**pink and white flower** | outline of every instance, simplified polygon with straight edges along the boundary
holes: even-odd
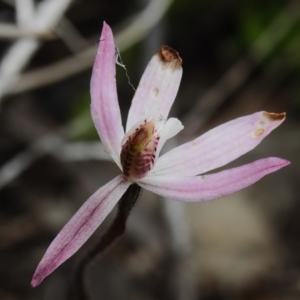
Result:
[[[169,112],[177,93],[182,75],[182,61],[177,52],[170,47],[164,46],[150,61],[142,77],[132,102],[127,121],[125,134],[122,124],[116,86],[115,46],[112,32],[109,26],[104,23],[99,47],[94,64],[91,82],[91,113],[95,126],[104,145],[122,173],[94,193],[82,206],[56,237],[49,247],[36,270],[31,283],[33,287],[39,285],[41,281],[78,250],[93,233],[111,211],[129,186],[134,183],[161,196],[181,201],[198,202],[216,199],[236,192],[254,183],[266,175],[276,171],[289,164],[287,160],[274,157],[264,158],[242,166],[207,175],[199,175],[225,165],[256,147],[269,133],[284,121],[286,113],[278,113],[259,112],[230,121],[211,130],[192,141],[184,144],[159,157],[160,150],[166,141],[183,129],[181,122],[175,118],[168,118]]]

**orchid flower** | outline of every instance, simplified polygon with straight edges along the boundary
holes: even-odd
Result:
[[[111,211],[131,184],[134,183],[163,197],[186,202],[198,202],[216,199],[236,192],[254,183],[266,175],[276,171],[289,164],[289,160],[273,157],[264,158],[242,166],[206,175],[202,175],[209,171],[224,166],[254,148],[274,129],[284,121],[286,113],[277,113],[259,112],[230,121],[211,130],[192,141],[179,146],[159,157],[160,152],[165,142],[183,129],[181,122],[175,118],[168,118],[169,112],[177,93],[182,75],[182,61],[177,52],[170,47],[164,46],[150,61],[142,77],[133,99],[126,125],[126,134],[123,129],[116,87],[116,56],[113,35],[109,26],[104,23],[101,37],[93,68],[91,83],[91,113],[94,124],[104,145],[114,161],[121,170],[121,174],[96,191],[82,206],[60,232],[49,247],[36,270],[31,283],[33,287],[39,285],[41,281],[78,250],[93,233]]]

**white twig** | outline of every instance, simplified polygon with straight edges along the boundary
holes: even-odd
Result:
[[[73,120],[61,128],[42,137],[31,143],[29,147],[1,166],[0,171],[0,189],[7,185],[21,174],[35,161],[43,155],[50,153],[60,159],[65,160],[84,160],[85,150],[87,153],[87,159],[97,159],[108,160],[108,156],[105,152],[104,147],[99,143],[78,143],[74,144],[75,150],[71,150],[72,146],[64,141],[64,138],[73,139],[87,131],[89,124],[87,117],[89,118],[89,116],[83,116],[74,120]],[[95,152],[99,151],[99,153]]]
[[[78,142],[76,143],[65,143],[55,152],[55,156],[63,160],[70,161],[78,161],[93,160],[97,160],[112,161],[111,156],[107,153],[105,152],[105,148],[101,142]]]
[[[170,238],[170,248],[172,253],[175,257],[175,261],[173,267],[173,274],[172,279],[174,282],[176,289],[176,299],[180,300],[184,300],[191,299],[191,289],[192,291],[191,281],[189,280],[191,271],[186,266],[186,260],[191,249],[191,235],[189,226],[187,221],[186,208],[185,203],[178,201],[169,200],[164,198],[162,203],[163,207],[163,213],[165,218],[168,231]],[[174,148],[178,145],[176,137],[166,143],[168,148]]]
[[[13,94],[20,93],[43,86],[54,83],[90,68],[93,62],[95,54],[95,44],[92,46],[82,51],[77,53],[73,56],[62,60],[47,67],[46,67],[25,73],[22,77],[20,77],[13,90],[11,88],[6,94]],[[164,15],[171,4],[173,0],[152,0],[148,6],[138,15],[134,17],[129,25],[115,35],[116,44],[121,51],[124,51],[145,37],[148,33]]]
[[[69,161],[99,160],[111,161],[110,155],[105,152],[103,144],[99,142],[65,143],[62,138],[55,134],[49,134],[38,140],[29,148],[15,156],[15,157],[0,167],[0,189],[4,187],[15,179],[35,161],[42,156],[46,154],[51,154],[59,159]]]
[[[166,220],[170,237],[172,255],[174,255],[174,263],[172,271],[173,274],[172,279],[173,283],[176,289],[175,295],[176,293],[176,300],[188,300],[193,299],[191,296],[195,288],[191,279],[195,277],[192,269],[187,267],[187,259],[189,254],[191,250],[191,235],[186,214],[186,208],[185,203],[179,201],[175,201],[168,199],[163,199],[163,211],[165,219]]]
[[[21,71],[26,65],[40,45],[40,43],[37,38],[30,37],[28,38],[23,38],[18,41],[16,41],[3,58],[0,65],[0,99],[5,94],[13,89],[14,85],[19,77]],[[45,0],[38,5],[34,18],[29,26],[33,26],[40,31],[46,30],[56,25],[56,24],[63,14],[72,0]]]
[[[0,38],[9,39],[15,39],[27,37],[34,37],[42,39],[52,39],[56,37],[53,32],[49,30],[39,31],[38,31],[34,28],[20,28],[15,25],[10,24],[0,23]]]
[[[23,28],[30,28],[34,17],[34,1],[32,0],[16,0],[15,7],[16,5],[16,15],[17,23],[18,27]]]
[[[16,178],[25,170],[29,167],[36,158],[32,156],[29,150],[27,150],[17,155],[12,159],[1,166],[0,173],[0,189],[4,187]]]
[[[41,30],[46,30],[55,26],[64,14],[68,7],[72,1],[73,0],[44,0],[39,4],[35,18],[34,24],[37,29],[43,31]]]
[[[148,33],[162,18],[165,14],[172,2],[172,0],[152,0],[144,11],[140,13],[136,16],[131,24],[124,29],[121,33],[116,36],[116,44],[122,52],[127,49],[145,37]]]
[[[35,38],[22,38],[14,43],[6,54],[3,58],[0,65],[0,98],[4,94],[12,90],[15,83],[19,77],[19,72],[24,68],[28,61],[39,46],[40,42]]]
[[[82,37],[80,33],[68,19],[64,17],[63,16],[54,30],[55,32],[64,42],[73,53],[77,53],[82,50],[88,47],[89,46],[89,42]]]
[[[47,135],[31,145],[31,147],[22,152],[17,155],[11,160],[7,162],[1,167],[0,172],[0,188],[2,188],[8,184],[18,176],[25,170],[38,158],[46,153],[53,151],[63,143],[58,136],[51,135]]]

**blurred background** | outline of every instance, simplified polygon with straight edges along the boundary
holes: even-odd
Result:
[[[165,199],[144,191],[129,218],[126,234],[115,243],[107,252],[87,266],[84,282],[88,299],[128,300],[174,299],[182,300],[207,299],[300,299],[300,203],[299,199],[300,149],[300,1],[174,0],[43,0],[0,0],[0,271],[0,300],[31,299],[70,299],[69,292],[75,267],[90,245],[100,237],[112,221],[115,211],[110,215],[80,251],[60,267],[35,290],[29,286],[35,269],[50,243],[62,227],[93,192],[120,172],[104,151],[91,121],[89,110],[89,83],[92,65],[104,19],[112,28],[132,85],[136,87],[148,61],[161,45],[169,45],[179,52],[183,60],[183,80],[170,116],[179,117],[186,129],[168,143],[166,149],[194,138],[209,129],[229,120],[261,110],[276,112],[287,111],[287,120],[256,148],[230,165],[241,165],[262,157],[276,156],[288,159],[293,164],[264,178],[256,184],[238,193],[220,200],[204,203],[183,204]],[[134,93],[123,68],[117,67],[118,94],[124,122]]]

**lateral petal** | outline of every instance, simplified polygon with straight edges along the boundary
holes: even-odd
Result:
[[[285,113],[279,113],[258,112],[253,114],[235,119],[212,129],[194,140],[175,148],[161,156],[157,161],[155,166],[151,172],[154,175],[179,174],[182,176],[189,176],[201,174],[225,165],[251,150],[259,144],[267,135],[284,121],[285,117]]]
[[[160,139],[157,146],[156,157],[159,157],[160,152],[166,141],[171,138],[178,134],[184,127],[181,122],[181,121],[176,118],[169,118],[164,125],[160,137]]]
[[[181,68],[182,61],[177,52],[168,46],[163,46],[160,50],[150,61],[141,79],[135,94],[129,111],[126,128],[126,132],[138,121],[141,119],[146,119],[150,116],[157,118],[167,119],[171,107],[175,99],[180,83],[182,75],[182,66]]]
[[[60,265],[77,251],[93,233],[113,208],[130,185],[131,183],[126,180],[123,176],[120,175],[96,191],[82,206],[67,224],[63,228],[50,245],[36,270],[31,283],[32,287],[35,287],[40,284],[43,279],[50,274]]]
[[[148,176],[142,179],[138,183],[140,186],[161,196],[181,201],[192,202],[208,201],[229,195],[251,185],[266,175],[276,171],[289,164],[291,162],[280,158],[270,157],[268,158],[258,160],[246,165],[212,174],[206,175],[187,177],[170,175],[156,176]]]
[[[94,124],[103,143],[109,153],[120,168],[120,158],[121,140],[124,135],[124,130],[122,124],[121,116],[118,101],[116,85],[116,66],[115,62],[116,58],[113,34],[110,27],[104,22],[98,49],[93,68],[90,87],[91,97],[91,113]]]

